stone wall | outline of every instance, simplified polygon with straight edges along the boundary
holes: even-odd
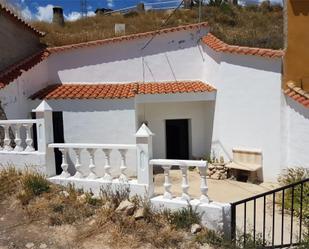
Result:
[[[210,164],[208,165],[208,169],[207,174],[208,178],[219,180],[223,180],[227,179],[228,175],[228,168],[223,164],[219,164],[213,163],[215,164]]]

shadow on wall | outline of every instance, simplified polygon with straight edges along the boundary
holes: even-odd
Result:
[[[309,120],[309,108],[307,108],[302,105],[289,97],[285,96],[286,100],[286,102],[293,110],[301,115],[305,118]]]
[[[294,15],[299,16],[299,15],[303,15],[308,16],[309,12],[309,1],[303,0],[304,1],[298,0],[298,1],[293,0],[289,0],[291,4]]]

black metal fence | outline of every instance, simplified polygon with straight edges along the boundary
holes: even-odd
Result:
[[[299,245],[302,240],[303,232],[308,232],[309,228],[309,178],[301,181],[282,187],[235,202],[231,203],[231,239],[237,243],[241,243],[241,247],[245,248],[250,243],[254,245],[258,244],[265,248],[281,248]],[[257,221],[259,221],[259,226],[257,229]],[[253,224],[248,225],[249,221]],[[241,236],[241,240],[237,239]],[[257,209],[257,202],[259,205]]]

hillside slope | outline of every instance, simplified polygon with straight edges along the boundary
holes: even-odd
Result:
[[[241,7],[225,6],[220,8],[205,6],[202,11],[202,16],[201,21],[208,21],[211,28],[212,33],[224,41],[229,44],[276,49],[283,48],[283,9],[277,6],[272,8],[258,7]],[[169,16],[170,12],[164,11],[157,11],[155,12],[149,11],[143,14],[132,13],[126,16],[118,14],[107,16],[98,16],[82,19],[72,22],[67,22],[63,28],[49,23],[39,22],[34,22],[33,25],[38,29],[47,33],[43,41],[48,46],[58,46],[95,40],[107,38],[115,36],[114,31],[114,23],[126,23],[126,34],[138,33],[153,30],[160,29],[165,19]],[[169,27],[198,22],[198,9],[195,8],[191,10],[186,10],[182,9],[175,12],[164,27]]]

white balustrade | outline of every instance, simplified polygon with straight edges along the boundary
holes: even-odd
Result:
[[[188,160],[180,160],[158,159],[150,159],[150,165],[154,165],[161,166],[164,170],[164,191],[163,198],[168,199],[172,199],[172,195],[171,191],[172,185],[169,174],[172,166],[179,166],[182,176],[182,185],[181,183],[182,193],[180,199],[184,201],[190,201],[191,198],[188,192],[189,188],[188,175],[188,167],[198,167],[200,174],[201,181],[200,190],[201,191],[200,202],[205,203],[209,203],[208,193],[207,180],[206,182],[207,163],[206,161]]]
[[[11,140],[9,134],[10,125],[8,124],[3,125],[2,126],[4,129],[4,139],[3,141],[4,145],[3,150],[6,151],[11,151],[14,149],[11,146]]]
[[[170,182],[170,176],[169,172],[171,167],[171,165],[163,165],[162,167],[164,170],[164,193],[163,197],[166,199],[172,199],[172,195],[171,190],[172,184]]]
[[[103,150],[105,157],[105,167],[104,165],[105,174],[103,178],[103,180],[108,181],[106,182],[111,182],[112,180],[112,176],[110,172],[111,168],[110,161],[110,154],[112,150],[110,149],[103,149]]]
[[[76,158],[75,166],[76,172],[74,176],[76,178],[83,178],[84,176],[82,169],[81,160],[81,149],[79,148],[73,148],[74,152],[75,152]]]
[[[201,193],[200,201],[204,203],[209,203],[208,192],[208,188],[206,178],[207,167],[198,167],[199,169],[201,179],[201,183],[200,187]]]
[[[95,179],[99,177],[96,174],[96,169],[94,157],[94,152],[95,154],[96,149],[92,148],[88,148],[87,150],[89,154],[90,158],[90,162],[89,167],[90,172],[88,176],[89,179]]]
[[[188,167],[184,166],[180,166],[180,167],[182,174],[182,199],[186,201],[190,201],[190,197],[188,193],[189,188],[188,179],[187,171]]]
[[[68,149],[66,148],[61,148],[59,149],[62,154],[62,162],[61,167],[63,171],[62,170],[61,177],[66,178],[70,177],[71,176],[69,172],[68,171],[68,161],[67,163]]]
[[[121,164],[120,166],[121,174],[119,178],[119,181],[123,182],[127,182],[128,180],[127,176],[125,171],[126,171],[127,168],[126,163],[126,159],[127,149],[118,149],[119,152],[121,156]]]
[[[127,154],[128,150],[136,149],[136,145],[122,144],[83,144],[69,143],[59,144],[49,144],[49,148],[55,148],[59,149],[62,153],[62,164],[61,166],[63,170],[61,177],[67,178],[71,176],[68,170],[68,164],[67,159],[68,153],[70,149],[74,151],[75,159],[75,164],[76,174],[71,178],[79,178],[96,179],[108,182],[112,182],[113,178],[111,174],[111,154],[113,150],[119,152],[114,155],[120,156],[121,162],[119,166],[115,166],[120,170],[119,181],[122,182],[128,182],[128,178],[126,173],[127,167]],[[95,161],[96,155],[100,153],[100,152],[104,154],[105,161],[105,165],[96,165]],[[89,164],[83,166],[82,163],[81,156],[83,151],[87,151],[89,158]],[[104,170],[104,174],[102,178],[96,173],[100,171],[101,166]],[[84,170],[88,166],[89,172],[87,175]]]
[[[21,141],[20,132],[21,124],[15,124],[15,140],[14,138],[15,143],[16,147],[15,145],[14,151],[20,152],[23,151],[23,147],[21,145],[22,139]]]
[[[27,120],[0,120],[0,126],[3,128],[4,132],[4,137],[0,138],[3,142],[3,146],[0,150],[0,151],[7,152],[34,152],[35,150],[33,147],[32,129],[33,125],[37,123],[41,120],[35,119],[29,119]],[[22,138],[21,134],[25,134],[21,132],[26,132],[26,139]],[[23,147],[23,144],[26,144],[26,148]],[[13,137],[9,137],[11,133]],[[12,144],[16,144],[13,148]]]

